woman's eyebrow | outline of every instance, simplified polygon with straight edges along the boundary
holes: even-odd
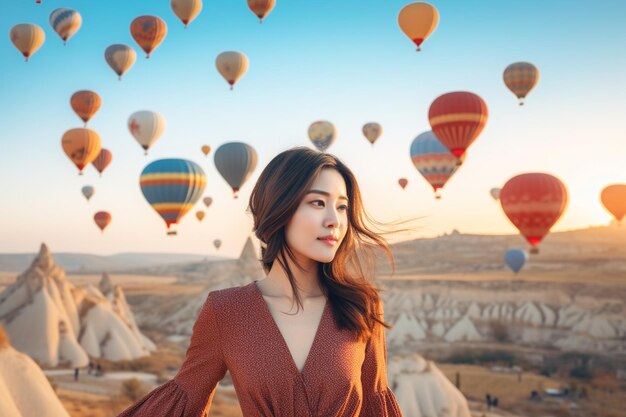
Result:
[[[325,191],[314,189],[312,189],[307,192],[307,195],[313,193],[320,194],[329,197],[330,195],[331,194]],[[344,196],[340,195],[342,196],[339,196],[339,199],[343,199],[347,201],[348,201],[348,198]]]

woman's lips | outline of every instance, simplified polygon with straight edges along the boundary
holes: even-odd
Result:
[[[318,240],[330,246],[334,246],[337,242],[337,239],[333,238],[318,238]]]

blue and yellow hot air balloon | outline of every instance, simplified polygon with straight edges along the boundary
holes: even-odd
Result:
[[[141,173],[140,180],[140,185],[143,195],[156,212],[162,217],[166,224],[168,230],[167,235],[176,235],[176,231],[170,230],[170,226],[177,223],[195,204],[204,192],[206,181],[205,173],[199,165],[191,161],[183,159],[161,159],[148,164]]]

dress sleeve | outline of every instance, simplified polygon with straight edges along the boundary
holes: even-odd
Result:
[[[366,346],[365,357],[362,367],[361,379],[363,392],[363,403],[359,417],[402,417],[402,413],[395,397],[388,385],[386,363],[386,342],[384,328],[381,324],[377,324]],[[384,320],[382,302],[380,302],[378,308],[379,319]]]
[[[171,380],[152,391],[139,401],[121,413],[118,417],[202,417],[208,413],[215,391],[217,383],[223,378],[227,370],[222,350],[219,325],[216,319],[213,303],[212,295],[209,294],[194,325],[190,345],[186,353],[186,358],[177,375]]]

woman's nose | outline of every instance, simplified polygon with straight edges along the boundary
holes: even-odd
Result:
[[[340,217],[338,212],[335,208],[331,207],[326,211],[326,215],[324,223],[325,227],[339,227],[340,225]]]

